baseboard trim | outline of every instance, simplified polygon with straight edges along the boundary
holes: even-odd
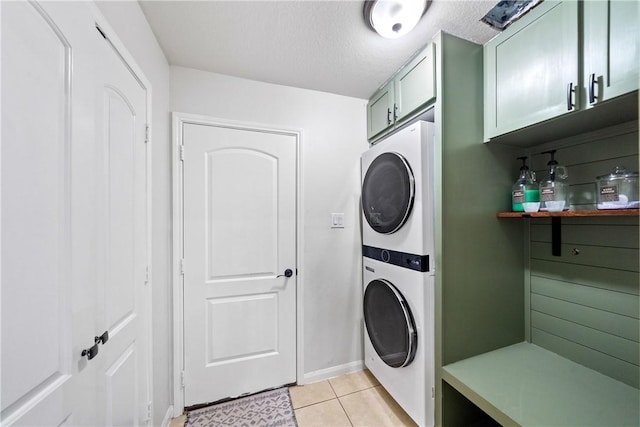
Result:
[[[173,417],[173,406],[169,406],[167,409],[166,413],[163,420],[162,421],[161,427],[169,427],[171,421]]]
[[[362,370],[364,369],[364,364],[362,360],[350,362],[349,363],[315,371],[309,372],[304,374],[303,384],[306,384],[321,381],[342,375]]]

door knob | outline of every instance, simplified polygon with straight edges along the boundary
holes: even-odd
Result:
[[[98,354],[99,350],[98,343],[95,343],[93,346],[87,349],[82,350],[81,356],[83,357],[86,356],[88,361],[92,359]]]
[[[289,278],[293,276],[293,271],[290,269],[286,269],[284,272],[284,274],[276,276],[276,278],[280,277],[284,277],[282,276]]]
[[[82,350],[81,356],[84,357],[86,356],[88,360],[92,359],[98,354],[99,350],[99,344],[105,344],[109,339],[109,335],[107,330],[100,336],[95,336],[94,341],[94,345],[87,349]]]
[[[96,336],[95,339],[94,338],[96,344],[100,344],[98,343],[104,344],[109,340],[109,336],[108,331],[106,331],[100,336]]]

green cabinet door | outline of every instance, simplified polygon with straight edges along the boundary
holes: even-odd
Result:
[[[486,44],[484,48],[485,96],[485,140],[549,119],[565,114],[579,107],[578,27],[578,2],[573,0],[563,2],[547,1],[542,3],[504,32]]]
[[[372,138],[393,125],[394,93],[394,82],[391,81],[373,95],[367,106],[367,134],[368,140]]]
[[[584,1],[584,80],[587,90],[587,105],[590,106],[638,89],[640,54],[639,40],[640,28],[639,9],[637,0],[597,0],[599,1]]]
[[[434,58],[435,56],[433,44],[429,44],[422,52],[402,69],[395,78],[395,83],[396,101],[394,115],[396,123],[403,120],[423,106],[435,99],[435,84],[434,71],[435,67]]]
[[[382,138],[385,134],[396,128],[396,125],[404,125],[421,113],[434,101],[436,96],[435,59],[435,46],[432,42],[422,50],[411,60],[398,71],[388,83],[374,94],[369,101],[367,108],[367,136],[369,140]]]

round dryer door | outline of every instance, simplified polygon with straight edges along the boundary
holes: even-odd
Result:
[[[373,230],[385,234],[393,233],[400,229],[410,215],[414,199],[414,178],[410,166],[404,157],[397,153],[387,152],[375,158],[368,168],[363,181],[362,196],[362,206],[366,220]]]
[[[417,345],[417,334],[414,320],[408,305],[404,298],[394,285],[382,278],[371,282],[367,285],[364,296],[364,318],[367,332],[374,349],[382,360],[388,365],[395,368],[407,366],[412,362],[415,356]]]

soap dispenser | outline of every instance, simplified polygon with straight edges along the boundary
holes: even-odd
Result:
[[[548,168],[547,173],[547,178],[540,182],[540,197],[541,203],[540,210],[553,211],[558,211],[567,210],[569,207],[568,199],[567,184],[564,182],[568,176],[567,170],[564,166],[560,166],[554,157],[556,150],[548,150],[541,154],[550,154],[550,160],[547,164]]]
[[[527,156],[523,157],[518,157],[518,159],[522,161],[522,165],[520,169],[520,175],[518,179],[512,187],[512,210],[515,212],[523,212],[524,210],[523,203],[528,202],[539,202],[539,187],[535,180],[535,173],[529,170],[529,168],[526,164]]]

